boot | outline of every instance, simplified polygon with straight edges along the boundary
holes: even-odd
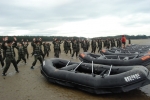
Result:
[[[32,69],[34,69],[32,65],[31,68]]]

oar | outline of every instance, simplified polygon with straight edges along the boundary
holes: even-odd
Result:
[[[112,68],[112,64],[109,71],[110,72],[106,75],[109,76]]]
[[[75,72],[78,67],[83,63],[83,61],[79,63],[73,71]]]

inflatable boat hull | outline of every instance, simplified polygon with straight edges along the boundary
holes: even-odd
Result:
[[[96,58],[92,56],[96,54],[87,53],[89,52],[83,52],[85,53],[81,53],[79,56],[80,61],[82,61],[86,63],[91,63],[92,61],[96,64],[100,64],[111,65],[120,66],[124,66],[139,65],[148,66],[150,63],[150,55],[146,55],[139,58],[132,59],[128,60],[123,60],[119,59],[121,60],[117,59],[103,59],[96,57],[98,58]]]
[[[62,85],[79,89],[92,93],[96,94],[115,93],[126,92],[141,87],[150,83],[149,78],[150,78],[148,69],[142,66],[138,66],[120,67],[112,67],[111,70],[110,75],[102,74],[102,73],[104,69],[110,71],[110,66],[102,65],[98,65],[96,64],[92,65],[87,63],[83,63],[79,66],[79,63],[71,62],[70,61],[69,65],[67,60],[57,59],[48,59],[43,62],[43,66],[41,68],[41,72],[43,76],[45,76],[48,81],[54,83]],[[91,73],[92,68],[93,70],[93,74],[88,74]],[[56,69],[55,65],[59,65],[58,66]],[[79,68],[76,69],[77,65],[79,67]],[[120,74],[113,74],[115,73],[119,72],[118,73]],[[74,68],[75,69],[77,70],[75,72]],[[100,73],[100,74],[97,73],[101,72]],[[82,73],[85,72],[87,73]]]

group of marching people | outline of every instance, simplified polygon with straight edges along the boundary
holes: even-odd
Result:
[[[81,47],[85,53],[86,52],[88,51],[90,46],[91,46],[91,53],[95,53],[96,52],[96,48],[98,48],[98,52],[101,52],[99,51],[103,48],[109,49],[113,47],[116,47],[121,48],[122,46],[122,40],[118,38],[117,39],[111,38],[113,39],[106,38],[108,39],[92,39],[91,41],[86,39],[81,40],[79,39],[73,39],[73,38],[69,40],[70,39],[64,39],[63,43],[61,39],[59,39],[55,38],[52,43],[53,43],[54,47],[54,55],[55,57],[59,57],[59,55],[61,52],[61,46],[62,42],[63,44],[64,51],[67,55],[69,51],[71,55],[72,58],[76,52],[76,56],[77,58],[80,51]]]
[[[13,63],[13,67],[14,66],[17,73],[19,73],[19,71],[17,65],[21,60],[21,59],[24,60],[24,61],[26,65],[26,60],[25,56],[27,55],[27,59],[29,54],[27,49],[28,45],[28,39],[25,43],[24,41],[17,43],[17,39],[15,36],[13,41],[12,41],[7,38],[9,37],[4,37],[3,40],[2,44],[0,46],[1,51],[0,54],[0,58],[2,59],[0,59],[2,67],[3,69],[4,67],[2,75],[5,76],[6,76],[6,73],[9,68],[11,63]],[[15,58],[16,54],[14,48],[16,48],[18,52],[18,57],[17,62]],[[4,65],[4,59],[5,61],[5,68]]]
[[[27,64],[26,57],[28,60],[29,55],[28,50],[27,48],[29,44],[28,45],[28,40],[24,41],[23,38],[21,42],[17,42],[17,38],[15,37],[14,37],[12,42],[11,40],[7,38],[9,37],[4,37],[3,40],[2,44],[0,44],[0,59],[3,70],[2,76],[6,76],[6,73],[9,68],[11,63],[12,63],[15,68],[16,72],[19,73],[18,66],[17,66],[20,61],[23,60],[25,64]],[[32,57],[34,54],[34,62],[32,64],[31,69],[34,69],[35,63],[36,65],[37,60],[39,60],[41,64],[42,67],[43,65],[43,60],[46,55],[49,56],[50,48],[50,44],[45,42],[43,43],[42,44],[42,40],[41,38],[37,39],[34,38],[32,42],[31,41],[31,45],[33,48]],[[14,49],[17,49],[18,53],[18,59],[16,60],[15,58],[16,54]],[[41,45],[42,47],[43,44],[44,52],[45,53],[43,53]],[[4,59],[5,61],[5,68],[4,65]]]
[[[63,44],[64,50],[64,51],[66,54],[67,55],[69,51],[72,59],[75,54],[77,58],[81,48],[83,49],[83,52],[87,52],[91,46],[92,51],[91,52],[91,53],[95,53],[97,47],[98,49],[98,53],[104,47],[108,49],[112,47],[121,47],[122,43],[125,44],[125,39],[114,39],[115,38],[109,39],[109,38],[104,40],[100,39],[95,39],[89,40],[85,39],[81,40],[79,38],[75,39],[64,39],[63,41],[60,39],[54,38],[54,40],[52,41],[54,52],[54,57],[59,58],[59,54],[61,53],[61,44]],[[9,68],[11,63],[13,63],[13,67],[14,66],[17,73],[19,73],[18,66],[17,66],[20,61],[23,60],[26,65],[27,62],[26,57],[28,60],[29,56],[28,49],[27,49],[29,44],[27,39],[25,42],[23,38],[21,42],[17,42],[17,38],[15,37],[14,36],[13,41],[9,40],[8,37],[4,37],[3,40],[2,44],[0,44],[0,58],[1,64],[3,68],[3,72],[2,75],[6,77],[6,73]],[[43,42],[42,39],[42,38],[35,39],[37,38],[33,38],[33,40],[31,43],[33,50],[31,54],[34,56],[34,60],[30,68],[33,69],[38,59],[40,62],[41,66],[43,66],[43,61],[46,55],[48,57],[51,50],[51,44],[47,42]],[[14,49],[17,49],[18,53],[18,58],[16,61],[15,56],[16,54]],[[5,64],[5,68],[4,65],[4,59],[6,63]],[[42,48],[43,45],[43,50]],[[123,42],[121,41],[123,40]]]

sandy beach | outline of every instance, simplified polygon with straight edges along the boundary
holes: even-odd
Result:
[[[79,90],[72,88],[70,88],[51,83],[48,82],[45,78],[40,72],[40,64],[38,60],[33,70],[31,69],[30,68],[34,59],[34,57],[31,57],[31,53],[32,51],[31,45],[28,46],[29,55],[29,59],[27,59],[27,64],[25,65],[24,63],[20,62],[18,65],[19,73],[16,73],[14,68],[12,64],[7,72],[7,76],[0,76],[0,100],[150,100],[150,85],[148,85],[139,89],[134,90],[126,93],[114,94],[96,95],[92,94]],[[145,44],[150,45],[150,39],[142,39],[140,40],[132,40],[130,41],[134,44]],[[66,59],[70,60],[71,56],[70,54],[66,55],[63,50],[63,45],[61,45],[61,49],[62,51],[60,55],[60,58]],[[50,56],[45,58],[46,59],[52,58],[54,57],[53,46],[52,44],[51,49]],[[78,58],[75,58],[75,57],[71,60],[74,61],[79,62]],[[2,68],[0,68],[0,74],[2,74]],[[150,70],[150,66],[148,66],[149,71]],[[82,52],[82,50],[79,51]],[[16,58],[17,60],[17,55]]]

